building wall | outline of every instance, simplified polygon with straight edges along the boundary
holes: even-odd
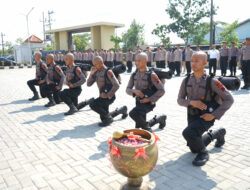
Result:
[[[55,32],[54,34],[55,40],[55,46],[56,50],[59,50],[60,48],[60,43],[59,32]]]
[[[66,50],[67,52],[68,48],[68,32],[64,31],[63,32],[59,32],[59,49],[62,50]]]
[[[250,35],[250,21],[240,26],[235,29],[235,32],[238,37],[240,41],[243,41],[247,38],[245,37],[249,37]]]
[[[91,47],[94,49],[101,49],[101,27],[99,26],[93,26],[95,27],[91,27]]]
[[[114,44],[111,40],[110,42],[110,37],[115,34],[115,30],[114,26],[101,26],[101,49],[103,49],[107,50],[114,47]]]

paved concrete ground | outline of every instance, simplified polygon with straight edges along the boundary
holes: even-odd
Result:
[[[119,117],[111,126],[104,128],[98,128],[99,116],[87,107],[80,112],[72,116],[64,117],[63,113],[69,109],[63,104],[48,109],[43,106],[48,101],[44,99],[33,102],[26,101],[32,95],[25,82],[34,77],[34,69],[16,69],[14,70],[0,70],[0,189],[77,189],[98,189],[102,190],[119,189],[121,184],[125,182],[126,178],[117,173],[112,167],[107,154],[108,150],[107,139],[115,129],[127,129],[135,127],[133,121],[129,118],[121,121]],[[250,189],[250,92],[244,91],[233,92],[235,102],[232,108],[221,120],[216,122],[215,127],[227,127],[226,145],[221,149],[214,148],[214,142],[209,146],[210,160],[204,168],[193,167],[191,163],[195,155],[189,152],[182,135],[182,131],[186,124],[186,109],[177,105],[176,98],[182,77],[168,80],[166,84],[166,95],[159,101],[154,113],[150,113],[148,119],[157,114],[164,113],[168,115],[167,125],[164,131],[155,128],[156,134],[160,137],[159,148],[159,159],[156,166],[157,170],[144,177],[144,181],[149,182],[151,189],[160,189],[164,190],[173,189],[182,190],[186,189],[195,190],[209,189],[242,190]],[[134,105],[134,99],[126,94],[125,89],[130,75],[122,74],[123,83],[118,93],[116,102],[111,106],[111,110],[125,104],[131,109]],[[97,96],[98,92],[96,86],[89,88],[84,85],[80,100],[93,96]]]

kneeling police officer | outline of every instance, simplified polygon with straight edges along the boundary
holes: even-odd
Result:
[[[192,161],[193,165],[198,166],[202,166],[208,161],[209,157],[206,147],[215,139],[217,140],[215,146],[220,148],[225,142],[224,137],[226,133],[226,129],[222,128],[215,130],[209,130],[209,128],[213,126],[216,119],[220,119],[233,103],[233,97],[220,81],[206,74],[204,68],[207,63],[207,56],[204,52],[200,51],[193,54],[191,61],[191,65],[193,72],[192,74],[187,76],[183,81],[180,88],[177,102],[180,105],[188,108],[188,126],[183,130],[183,135],[192,153],[197,153],[196,158]],[[204,132],[209,131],[206,133]]]
[[[160,128],[164,128],[165,126],[166,114],[159,117],[154,118],[148,122],[146,120],[146,114],[154,109],[156,102],[163,96],[165,92],[163,83],[161,81],[158,77],[153,71],[149,71],[147,65],[148,59],[147,54],[143,52],[138,54],[136,58],[137,71],[131,75],[126,91],[130,96],[136,97],[136,107],[131,110],[129,114],[132,119],[136,122],[136,128],[141,128],[150,131],[152,131],[151,127],[156,124],[160,122]]]
[[[74,64],[74,56],[72,53],[68,53],[65,58],[66,66],[67,64],[66,77],[66,84],[69,88],[59,92],[59,96],[62,100],[64,102],[69,106],[70,110],[63,115],[71,115],[78,111],[77,107],[78,103],[78,97],[81,93],[82,89],[81,87],[86,81],[85,75],[83,73],[80,68]]]
[[[44,106],[46,107],[50,107],[60,103],[61,101],[58,95],[58,93],[62,88],[65,77],[64,73],[63,72],[60,67],[61,66],[56,65],[54,61],[54,55],[52,54],[47,54],[47,56],[46,58],[48,66],[46,78],[46,84],[42,85],[41,88],[41,92],[42,90],[44,94],[49,100],[49,102]]]
[[[113,118],[118,115],[121,114],[123,119],[127,117],[127,108],[128,107],[124,106],[112,112],[109,112],[109,107],[114,101],[116,99],[115,94],[116,92],[119,88],[119,83],[112,70],[108,68],[104,65],[102,57],[98,56],[96,56],[93,61],[93,67],[91,68],[90,75],[87,81],[87,86],[91,86],[96,82],[99,90],[100,96],[92,101],[89,106],[91,107],[91,109],[98,113],[102,122],[98,124],[101,127],[107,126],[113,122]]]

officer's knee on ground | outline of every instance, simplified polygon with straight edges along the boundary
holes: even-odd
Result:
[[[191,133],[189,128],[185,128],[182,133],[183,137],[187,140],[189,140],[191,137]]]
[[[133,109],[129,112],[129,115],[134,121],[138,115],[138,113],[136,109],[135,108]]]

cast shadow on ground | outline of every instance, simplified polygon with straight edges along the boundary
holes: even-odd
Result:
[[[0,105],[1,106],[3,106],[11,104],[29,104],[33,102],[26,99],[23,100],[16,100],[9,103],[1,104]]]
[[[41,106],[37,105],[35,106],[27,107],[20,110],[16,111],[9,112],[9,114],[14,114],[22,112],[29,112],[42,111],[48,109],[46,108],[45,107],[40,105]]]
[[[250,90],[241,90],[243,89],[236,91],[232,91],[232,94],[235,95],[245,95],[250,93]]]
[[[64,117],[64,113],[57,113],[59,114],[50,115],[52,114],[43,115],[33,120],[24,122],[23,124],[30,124],[35,123],[40,121],[45,122],[43,121],[48,122],[58,122],[64,120],[65,116]]]
[[[89,157],[90,160],[98,160],[105,157],[106,155],[107,153],[108,155],[108,142],[106,141],[104,141],[100,143],[97,148],[98,148],[99,152],[94,154]]]
[[[217,183],[207,176],[206,172],[202,170],[202,167],[196,167],[192,165],[192,160],[194,159],[195,155],[196,154],[189,153],[185,153],[176,160],[172,160],[165,163],[161,165],[155,165],[158,170],[154,170],[149,174],[150,182],[155,182],[155,189],[163,188],[162,184],[165,184],[165,190],[170,190],[174,187],[176,189],[190,189],[195,190],[204,189],[211,189],[215,187]],[[195,189],[194,188],[194,183],[197,188]]]
[[[74,129],[68,130],[61,130],[58,134],[53,137],[47,140],[51,141],[55,141],[60,140],[67,137],[73,139],[88,138],[95,137],[95,133],[101,129],[101,127],[98,127],[96,122],[92,124],[86,125],[82,125],[74,127]],[[88,128],[87,130],[85,129]]]

